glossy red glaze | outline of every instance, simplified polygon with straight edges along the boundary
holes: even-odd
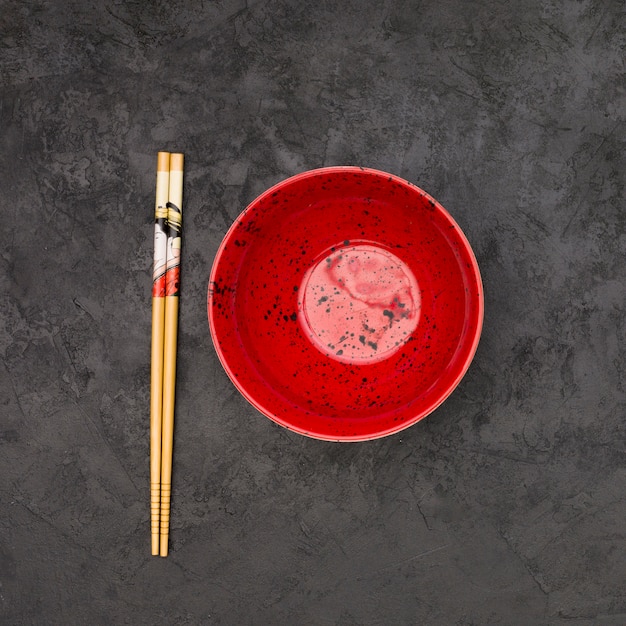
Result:
[[[218,251],[210,277],[208,303],[210,329],[217,354],[231,380],[248,401],[269,418],[295,432],[323,440],[350,441],[373,439],[402,430],[429,414],[446,399],[463,377],[477,348],[483,322],[483,290],[478,266],[467,239],[444,208],[419,188],[395,176],[375,170],[353,167],[333,167],[306,172],[279,183],[249,205],[230,228]]]

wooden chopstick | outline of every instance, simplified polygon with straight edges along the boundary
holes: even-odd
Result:
[[[168,553],[170,513],[174,418],[178,316],[180,269],[180,258],[182,239],[182,200],[184,155],[179,153],[171,153],[170,158],[168,216],[167,266],[166,276],[163,367],[163,398],[161,444],[160,515],[160,556],[165,557]]]
[[[152,555],[159,555],[160,520],[161,442],[163,387],[163,366],[165,303],[165,286],[167,239],[167,221],[168,211],[167,204],[169,196],[170,152],[159,152],[157,158],[153,273],[152,304],[151,383],[150,426],[150,484]]]

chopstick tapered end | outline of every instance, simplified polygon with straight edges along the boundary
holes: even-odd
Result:
[[[159,555],[162,557],[167,557],[168,555],[168,539],[169,539],[168,535],[161,535],[160,540],[160,550]]]

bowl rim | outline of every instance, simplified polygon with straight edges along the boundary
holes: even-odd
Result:
[[[370,441],[386,437],[403,431],[419,422],[439,408],[451,395],[465,376],[475,356],[482,334],[484,319],[484,287],[478,263],[470,243],[462,229],[453,217],[435,198],[413,183],[394,174],[370,167],[347,165],[321,167],[304,171],[281,180],[253,199],[235,218],[223,237],[215,254],[209,278],[207,302],[209,328],[213,345],[221,365],[230,380],[245,400],[264,416],[279,425],[295,433],[314,439],[333,442],[351,442]],[[241,384],[226,359],[219,342],[215,328],[211,286],[215,281],[219,263],[225,249],[242,218],[256,205],[277,191],[293,183],[308,178],[339,173],[362,173],[382,177],[410,188],[425,197],[440,214],[455,228],[458,238],[469,258],[472,272],[476,279],[477,287],[477,320],[469,350],[456,377],[436,402],[414,416],[400,423],[372,434],[340,436],[332,436],[297,427],[274,414],[251,396],[247,389]]]

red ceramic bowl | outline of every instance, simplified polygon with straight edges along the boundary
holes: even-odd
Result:
[[[333,167],[306,172],[283,181],[262,194],[244,210],[227,233],[216,255],[209,282],[208,311],[211,334],[219,359],[235,386],[254,407],[271,419],[290,430],[319,439],[338,441],[370,440],[400,431],[428,415],[446,399],[463,377],[477,348],[483,322],[483,290],[477,262],[464,234],[443,207],[418,187],[385,172],[355,167]]]

